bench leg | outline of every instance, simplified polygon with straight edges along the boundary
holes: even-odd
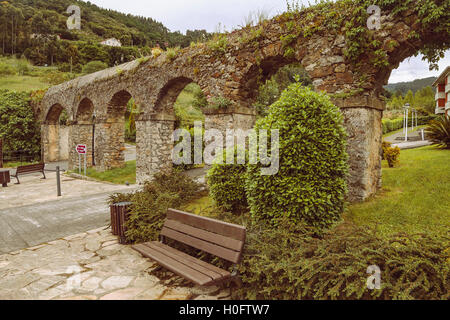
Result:
[[[235,300],[237,298],[233,296],[233,285],[235,285],[237,289],[238,289],[242,288],[243,284],[242,280],[241,279],[236,265],[235,265],[232,272],[231,277],[228,281],[230,288],[230,292],[231,298]]]
[[[18,176],[18,174],[15,178],[17,179],[17,182],[14,184],[20,184],[20,182]]]
[[[42,179],[46,179],[45,173],[46,172],[42,171],[43,177]]]

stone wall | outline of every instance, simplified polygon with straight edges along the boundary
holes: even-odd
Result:
[[[72,127],[72,138],[69,152],[70,156],[69,161],[69,169],[71,170],[78,169],[79,163],[79,157],[75,147],[79,144],[85,144],[87,147],[87,153],[86,158],[88,167],[92,167],[92,124],[74,124]]]
[[[41,126],[42,148],[42,160],[46,163],[50,162],[65,161],[69,160],[69,142],[71,138],[71,126],[63,126],[56,124],[45,124]]]
[[[153,178],[153,175],[163,169],[172,167],[172,157],[173,135],[175,121],[171,120],[145,120],[143,121],[136,121],[136,126],[137,132],[136,141],[137,163],[136,167],[137,183],[143,183]]]
[[[96,124],[95,141],[95,161],[97,170],[104,171],[116,168],[120,168],[125,166],[125,158],[124,154],[125,148],[125,143],[124,130],[125,126],[124,119],[118,119],[117,122],[104,122]]]

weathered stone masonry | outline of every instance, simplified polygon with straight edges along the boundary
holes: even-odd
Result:
[[[215,128],[224,131],[228,128],[250,129],[254,124],[255,112],[252,106],[258,90],[258,84],[268,78],[284,65],[296,62],[301,63],[313,81],[316,90],[322,90],[334,95],[334,103],[342,109],[348,134],[348,152],[350,157],[349,196],[350,201],[363,200],[376,192],[381,184],[381,142],[382,138],[381,121],[384,105],[380,98],[383,85],[387,83],[391,70],[397,67],[401,61],[414,54],[424,44],[419,40],[413,40],[408,37],[411,31],[424,32],[418,23],[409,23],[415,19],[411,12],[400,19],[384,12],[382,17],[383,31],[373,35],[377,40],[386,45],[390,66],[376,68],[365,60],[360,61],[360,67],[365,73],[365,82],[357,73],[353,64],[345,58],[344,51],[348,45],[344,30],[340,33],[322,32],[305,38],[300,36],[293,43],[294,55],[287,57],[280,37],[290,34],[279,20],[275,19],[263,23],[264,35],[250,42],[241,41],[255,29],[247,28],[229,34],[224,52],[213,51],[206,43],[181,50],[175,59],[169,59],[166,54],[146,60],[138,60],[70,81],[49,89],[42,102],[43,118],[42,134],[44,155],[49,153],[49,135],[53,129],[51,120],[59,116],[62,108],[66,109],[71,122],[70,151],[79,143],[86,143],[91,150],[93,114],[96,114],[95,157],[97,167],[105,170],[123,165],[123,117],[127,101],[133,97],[140,111],[136,118],[137,136],[137,175],[139,183],[149,179],[160,169],[171,164],[172,132],[174,125],[174,115],[173,106],[179,93],[190,82],[198,83],[206,95],[226,98],[234,103],[227,110],[206,111],[206,129]],[[75,154],[71,151],[70,168],[76,167]],[[398,46],[387,46],[393,40]]]

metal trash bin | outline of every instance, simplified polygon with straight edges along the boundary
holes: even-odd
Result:
[[[125,225],[129,215],[129,208],[132,203],[130,202],[123,202],[110,205],[111,220],[111,224],[112,234],[119,236],[119,244],[127,244],[125,234],[126,230]]]

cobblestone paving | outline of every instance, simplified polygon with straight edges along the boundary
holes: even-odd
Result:
[[[230,299],[229,289],[223,289],[216,287],[204,287],[194,286],[177,276],[169,272],[161,279],[151,273],[159,266],[127,246],[118,244],[117,237],[112,235],[109,228],[102,228],[78,234],[37,246],[6,254],[0,256],[0,300],[153,300],[160,299],[165,300],[212,299]]]

